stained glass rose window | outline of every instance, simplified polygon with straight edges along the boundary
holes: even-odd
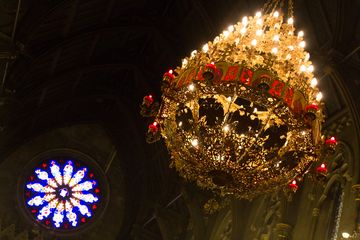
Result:
[[[96,175],[93,170],[81,162],[76,160],[51,159],[41,162],[38,166],[33,169],[32,173],[24,184],[24,189],[25,193],[24,200],[27,210],[36,221],[48,228],[61,229],[73,229],[85,224],[93,217],[101,202],[101,190]]]

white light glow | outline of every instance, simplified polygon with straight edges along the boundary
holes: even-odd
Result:
[[[320,91],[316,96],[316,100],[319,101],[321,101],[322,97],[323,99],[323,95]]]
[[[256,34],[257,36],[261,36],[263,34],[263,30],[259,29],[257,31],[256,29]]]
[[[260,17],[259,19],[256,20],[256,24],[258,25],[262,25],[263,21]]]
[[[315,66],[311,65],[306,69],[310,72],[313,72],[314,71],[314,67]]]
[[[294,20],[291,16],[287,21],[288,24],[292,25],[294,22]]]
[[[192,146],[197,147],[198,145],[198,140],[196,139],[195,139],[191,140],[191,142]]]
[[[248,23],[248,16],[247,18],[246,16],[242,18],[242,24],[246,26]]]
[[[188,88],[190,91],[194,91],[195,89],[195,85],[194,84],[190,84],[188,87]]]
[[[343,232],[342,235],[343,238],[348,239],[350,236],[350,234],[346,232]]]
[[[314,88],[317,86],[318,82],[316,78],[313,78],[311,81],[310,85],[313,89]]]
[[[192,58],[196,56],[197,52],[197,50],[193,50],[191,53],[191,56]]]
[[[208,44],[204,44],[202,48],[202,50],[205,54],[209,49],[209,48]]]
[[[301,41],[299,44],[300,47],[305,48],[306,44],[306,42],[305,41]]]
[[[277,54],[278,52],[278,48],[275,47],[271,49],[273,50],[271,51],[273,54]]]
[[[234,26],[232,25],[231,24],[228,28],[229,33],[230,32],[233,32],[234,30]]]

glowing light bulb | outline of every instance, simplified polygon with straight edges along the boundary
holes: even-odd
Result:
[[[230,34],[230,32],[225,30],[224,32],[223,30],[223,34],[226,39]]]
[[[290,60],[291,58],[291,54],[287,54],[286,56],[286,60]]]
[[[273,38],[273,42],[274,41],[278,42],[279,40],[279,35],[275,35]]]
[[[323,95],[320,91],[316,96],[316,100],[319,101],[321,101],[322,97],[323,99]]]
[[[262,25],[263,21],[260,17],[259,19],[256,20],[256,24],[258,25]]]
[[[233,32],[234,30],[234,26],[232,25],[231,24],[228,28],[229,33],[230,32]]]
[[[310,85],[313,89],[314,88],[317,86],[318,82],[316,78],[313,78],[311,81]]]
[[[262,14],[261,13],[259,10],[258,12],[256,12],[255,16],[259,18],[260,18]]]
[[[294,20],[291,16],[287,21],[287,23],[292,25],[294,22]]]
[[[279,13],[280,12],[276,11],[273,13],[273,15],[275,18],[279,17]]]
[[[209,48],[208,44],[204,44],[202,48],[202,50],[205,54],[209,49]]]
[[[235,39],[235,44],[238,45],[240,41],[240,39],[238,38]]]
[[[248,23],[248,17],[246,16],[242,18],[242,24],[246,26]]]
[[[231,97],[227,97],[227,101],[230,102],[232,101],[232,98]]]
[[[305,41],[301,41],[299,44],[300,47],[304,48],[306,45]]]
[[[190,84],[188,87],[188,88],[190,91],[194,91],[195,89],[195,88],[194,84]]]
[[[168,72],[168,73],[173,74],[173,70],[171,68]]]
[[[314,67],[315,66],[311,65],[306,69],[310,72],[313,72],[314,71]]]
[[[197,50],[193,50],[191,53],[191,57],[195,57],[197,53]]]
[[[350,236],[350,234],[346,232],[343,232],[342,235],[343,238],[348,239]]]
[[[197,147],[199,143],[197,139],[195,139],[191,140],[191,142],[192,146]]]
[[[215,43],[219,42],[220,39],[219,36],[216,36],[214,40],[214,44]]]
[[[310,58],[310,54],[308,53],[306,53],[305,57],[305,61],[308,61]]]
[[[225,125],[223,128],[224,132],[228,132],[230,129],[229,125]]]
[[[245,27],[241,29],[240,32],[240,33],[244,35],[246,33],[247,29]]]
[[[275,47],[274,48],[273,47],[271,51],[273,54],[277,54],[278,50],[279,49]]]
[[[182,67],[186,67],[187,63],[188,65],[188,60],[187,59],[183,59],[182,62]]]
[[[288,47],[292,52],[294,50],[294,46],[290,45]]]
[[[257,31],[256,29],[256,34],[257,36],[261,36],[263,34],[263,30],[259,29]]]
[[[299,31],[298,33],[298,37],[303,37],[304,36],[304,32],[303,31]]]
[[[303,72],[305,72],[307,69],[305,65],[301,65],[300,67],[300,71]]]
[[[258,40],[254,39],[251,41],[251,45],[256,46],[257,45],[257,41]]]

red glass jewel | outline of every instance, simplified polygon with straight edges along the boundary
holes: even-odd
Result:
[[[336,139],[334,138],[336,137],[332,137],[328,139],[324,142],[328,145],[336,145],[337,143]]]
[[[323,163],[316,169],[318,173],[327,173],[328,170],[327,169],[325,164]]]
[[[296,191],[298,187],[296,180],[292,180],[292,181],[289,185],[290,189],[294,191]]]
[[[306,112],[310,112],[308,111],[314,112],[318,111],[319,108],[317,104],[313,103],[307,106],[306,107]]]
[[[163,79],[166,81],[172,81],[175,77],[173,74],[173,70],[170,70],[163,75]]]
[[[157,122],[153,122],[153,123],[149,125],[149,130],[154,133],[158,131],[158,123]]]
[[[150,106],[154,101],[153,97],[151,96],[153,95],[148,95],[143,98],[143,103],[148,106]]]

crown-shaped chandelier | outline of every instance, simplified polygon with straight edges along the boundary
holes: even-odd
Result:
[[[313,74],[314,68],[311,62],[309,53],[305,51],[304,33],[300,30],[296,35],[292,13],[292,1],[288,3],[288,17],[284,16],[281,10],[282,1],[274,1],[265,5],[263,12],[258,12],[252,17],[243,17],[241,21],[230,26],[212,41],[207,43],[199,50],[194,50],[189,57],[183,59],[181,66],[164,74],[162,85],[162,104],[156,103],[151,95],[144,97],[141,109],[142,116],[155,117],[155,121],[148,126],[147,142],[154,142],[163,137],[171,156],[172,166],[187,180],[196,182],[199,186],[213,191],[223,196],[227,195],[250,199],[260,194],[276,190],[288,185],[293,190],[297,190],[297,182],[309,169],[313,163],[318,161],[324,149],[325,141],[321,136],[321,124],[323,120],[322,107],[322,94],[317,87],[317,80]],[[325,142],[332,148],[336,142],[333,138]]]

